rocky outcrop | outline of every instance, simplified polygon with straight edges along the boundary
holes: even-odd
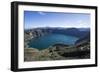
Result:
[[[61,44],[58,44],[54,45],[49,47],[49,48],[41,50],[38,50],[34,48],[26,48],[24,52],[24,61],[41,61],[56,60],[60,60],[75,59],[85,59],[90,58],[90,44],[87,44],[79,46],[70,46]]]

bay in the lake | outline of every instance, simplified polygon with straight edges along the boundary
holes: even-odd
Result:
[[[51,34],[43,36],[37,38],[33,38],[29,43],[29,45],[28,43],[29,47],[39,49],[40,50],[45,49],[53,45],[58,44],[70,45],[74,45],[75,43],[78,39],[77,37],[67,35],[59,34]]]

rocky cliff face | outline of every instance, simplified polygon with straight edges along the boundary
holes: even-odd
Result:
[[[24,48],[29,48],[28,45],[29,41],[32,39],[37,38],[43,36],[47,34],[47,31],[40,29],[29,29],[31,30],[26,30],[24,33],[24,39],[25,45],[24,43]]]

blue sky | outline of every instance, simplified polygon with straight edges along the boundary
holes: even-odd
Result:
[[[84,27],[82,28],[86,28],[90,27],[90,14],[84,13],[62,13],[56,12],[58,13],[54,12],[45,12],[31,11],[24,11],[24,28],[27,29],[41,27],[59,27],[70,28],[71,27],[80,28]]]

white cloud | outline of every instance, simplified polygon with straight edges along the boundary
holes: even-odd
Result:
[[[86,25],[84,21],[80,20],[78,21],[78,25],[82,26]]]
[[[41,12],[37,12],[41,15],[45,15],[47,13]]]
[[[80,24],[85,23],[81,20],[78,20],[77,23]]]

